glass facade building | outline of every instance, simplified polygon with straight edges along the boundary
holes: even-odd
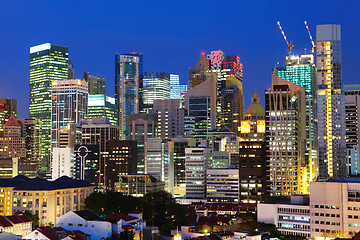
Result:
[[[159,72],[146,72],[144,73],[143,84],[143,104],[144,111],[148,112],[148,110],[153,108],[154,100],[159,100],[170,99],[170,75],[169,73]]]
[[[65,127],[70,123],[80,123],[80,121],[87,118],[88,108],[88,83],[84,81],[72,79],[73,80],[53,81],[52,86],[52,99],[51,118],[52,122],[51,129],[51,147],[58,147],[59,137],[59,131],[61,127]]]
[[[123,139],[129,140],[130,136],[130,115],[134,113],[138,113],[142,108],[142,91],[143,69],[143,53],[131,53],[129,54],[115,54],[115,102],[119,108],[119,121],[120,139],[125,140]]]
[[[114,125],[118,125],[118,106],[115,102],[115,98],[114,98],[100,94],[101,95],[89,95],[88,100],[88,119],[90,120],[94,118],[98,118],[105,117],[108,119],[110,124]]]
[[[41,127],[42,131],[40,140],[41,142],[41,152],[39,161],[40,169],[43,171],[48,171],[49,167],[51,150],[51,90],[53,81],[68,80],[68,48],[66,47],[54,45],[49,43],[38,45],[30,48],[30,82],[29,97],[30,95],[29,104],[29,118],[41,120]]]

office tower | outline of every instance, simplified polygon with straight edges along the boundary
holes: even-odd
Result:
[[[119,118],[118,115],[118,106],[115,102],[115,98],[110,97],[103,94],[99,94],[101,95],[89,95],[88,98],[88,119],[90,120],[94,118],[99,118],[104,117],[108,119],[109,119],[110,124],[114,125],[118,125]]]
[[[255,203],[264,202],[267,198],[269,194],[268,175],[269,165],[266,158],[265,126],[265,111],[261,105],[259,95],[255,92],[251,98],[251,104],[244,115],[244,120],[241,121],[241,125],[239,146],[238,155],[238,162],[234,165],[239,168],[239,177],[241,185],[241,190],[240,201],[244,203]]]
[[[84,81],[72,79],[71,80],[53,81],[51,90],[52,96],[51,98],[52,102],[52,108],[51,110],[52,114],[51,118],[52,122],[51,131],[51,141],[52,147],[58,147],[59,136],[59,132],[60,128],[66,126],[70,123],[80,123],[80,121],[87,118],[88,108],[88,83]]]
[[[197,147],[199,148],[185,148],[185,174],[186,194],[186,198],[190,198],[203,199],[206,197],[206,172],[209,166],[211,159],[211,150],[207,148],[203,148]]]
[[[306,120],[305,116],[306,108],[306,100],[305,89],[295,84],[280,78],[273,74],[272,77],[272,89],[265,92],[266,130],[266,154],[270,167],[270,176],[271,194],[274,196],[285,195],[289,195],[297,193],[308,193],[308,186],[307,171],[308,167],[305,162],[305,147],[304,145],[306,137]]]
[[[22,175],[28,177],[35,178],[37,174],[37,162],[38,161],[25,158],[20,157],[22,158],[0,158],[0,176],[3,178],[10,178],[15,177],[18,175]]]
[[[36,161],[37,162],[40,156],[41,148],[40,150],[41,144],[40,146],[41,128],[41,122],[40,120],[30,119],[17,119],[17,120],[21,126],[21,136],[24,137],[26,153],[26,158],[32,161]]]
[[[211,131],[210,131],[208,137],[207,135],[208,147],[213,151],[237,152],[239,149],[239,137],[233,132],[227,129],[215,129]]]
[[[158,117],[157,121],[157,136],[160,138],[171,138],[184,136],[184,115],[185,111],[183,108],[179,108],[180,103],[180,99],[168,99],[166,100],[155,100],[153,106],[153,110],[157,112]]]
[[[80,144],[74,146],[74,163],[73,167],[74,173],[74,179],[80,180],[84,180],[96,186],[99,182],[99,158],[100,154],[99,149],[99,144]]]
[[[359,112],[360,102],[360,84],[354,84],[352,85],[344,85],[343,89],[345,96],[345,103],[346,125],[346,147],[347,169],[348,175],[356,175],[360,174],[359,154],[360,140],[360,116]]]
[[[230,129],[232,131],[237,135],[239,130],[240,125],[243,115],[243,94],[242,83],[232,76],[225,81],[225,86],[221,88],[220,102],[221,102],[220,123],[219,127]]]
[[[98,188],[102,191],[106,190],[107,177],[106,172],[106,168],[108,161],[106,156],[107,146],[108,141],[113,140],[119,140],[119,126],[111,125],[106,118],[95,118],[91,120],[85,120],[81,121],[82,133],[82,144],[84,145],[93,144],[97,144],[99,147],[99,152],[100,152],[98,165],[99,171],[99,177]]]
[[[181,99],[181,93],[180,88],[179,75],[175,74],[170,74],[170,99]]]
[[[147,143],[147,139],[150,138],[157,137],[157,115],[154,113],[140,113],[138,114],[131,114],[130,119],[130,134],[131,140],[137,141],[137,152],[138,150],[137,159],[138,157],[137,164],[137,169],[138,173],[145,173],[145,155],[144,157],[145,149],[145,144]]]
[[[173,142],[174,146],[174,195],[179,196],[184,196],[186,193],[185,172],[185,149],[189,147],[196,147],[196,144],[195,139],[191,138],[172,138],[171,141]]]
[[[17,101],[16,99],[4,98],[0,98],[0,130],[2,130],[5,123],[7,122],[11,115],[14,115],[15,119],[17,116]]]
[[[107,142],[106,148],[106,152],[107,163],[105,167],[106,179],[106,186],[109,191],[114,190],[114,184],[119,181],[119,175],[137,174],[137,145],[136,141],[127,140],[123,141],[117,140],[112,140]]]
[[[205,139],[211,130],[215,128],[216,118],[216,74],[212,74],[211,78],[190,89],[185,93],[184,104],[185,109],[187,109],[187,115],[194,118],[194,127],[192,137],[201,139]]]
[[[329,177],[346,176],[346,169],[345,152],[346,146],[345,131],[345,117],[344,96],[341,91],[342,83],[342,79],[341,74],[342,70],[341,57],[341,34],[340,25],[330,24],[325,25],[317,25],[316,30],[316,40],[317,88],[317,100],[316,104],[317,118],[317,127],[319,174],[319,179],[326,179]]]
[[[83,79],[85,81],[88,83],[88,91],[89,95],[105,95],[105,78],[101,78],[96,76],[90,75],[89,72],[84,72]]]
[[[239,184],[239,169],[223,168],[221,169],[207,169],[206,174],[206,198],[208,202],[239,202],[240,187]]]
[[[68,62],[68,79],[75,79],[75,75],[73,62],[69,59]]]
[[[73,166],[74,164],[74,148],[68,148],[70,147],[62,148],[54,147],[52,151],[51,171],[52,179],[53,181],[63,176],[67,176],[71,178],[74,178]]]
[[[170,139],[152,138],[148,138],[147,141],[145,151],[145,173],[152,175],[160,181],[165,182],[165,190],[173,195],[174,193],[174,143]]]
[[[146,112],[153,108],[154,99],[155,100],[159,100],[170,99],[170,75],[169,73],[159,72],[146,72],[144,73],[143,84],[143,94],[142,92],[143,100],[143,110]]]
[[[211,156],[212,157],[211,160],[209,167],[213,169],[215,169],[228,168],[228,167],[230,163],[230,153],[226,151],[212,151]]]
[[[44,44],[38,45],[30,48],[30,89],[29,94],[30,98],[29,103],[29,118],[39,120],[41,120],[41,128],[42,132],[40,141],[41,145],[41,155],[39,159],[39,168],[43,171],[49,171],[51,151],[51,110],[52,106],[51,99],[51,90],[53,81],[68,80],[68,48],[66,47],[54,45],[49,43]]]
[[[134,113],[139,113],[143,106],[142,95],[143,65],[143,53],[132,53],[128,54],[115,54],[115,102],[119,108],[119,121],[120,139],[125,140],[130,140],[130,115]]]
[[[296,84],[304,88],[307,97],[306,110],[306,137],[305,160],[307,162],[309,162],[309,166],[313,166],[308,173],[309,175],[309,179],[312,181],[316,179],[318,175],[317,164],[317,151],[314,139],[316,137],[314,125],[315,113],[315,108],[316,88],[316,84],[315,79],[316,71],[314,61],[314,56],[311,54],[307,55],[291,55],[286,57],[285,67],[276,67],[276,70],[274,70],[274,74],[276,74],[281,78]]]
[[[5,124],[3,128],[3,132],[0,132],[0,158],[15,158],[26,157],[25,139],[22,137],[21,132],[21,126],[14,116],[12,114]]]
[[[191,89],[205,81],[211,77],[211,75],[209,71],[209,63],[207,59],[206,58],[205,53],[202,53],[202,54],[199,60],[194,68],[189,68],[189,89]]]
[[[82,129],[80,124],[72,123],[70,123],[66,126],[60,127],[59,132],[59,136],[58,147],[60,148],[64,148],[68,147],[70,148],[74,148],[75,145],[80,144],[81,144],[82,140]]]

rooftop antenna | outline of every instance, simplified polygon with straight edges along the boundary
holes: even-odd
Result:
[[[279,21],[277,21],[277,23],[279,27],[279,29],[280,29],[285,41],[286,41],[286,43],[288,47],[288,53],[290,56],[291,50],[294,46],[292,43],[293,40],[291,39],[290,43],[289,43],[283,30],[281,26]]]

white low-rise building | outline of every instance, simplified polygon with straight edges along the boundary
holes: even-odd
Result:
[[[291,202],[271,203],[257,203],[257,214],[258,222],[273,224],[277,227],[279,232],[283,235],[293,235],[306,237],[310,237],[310,207],[308,203],[308,195],[296,195],[291,197]]]
[[[112,233],[112,223],[108,221],[101,221],[101,218],[90,210],[83,210],[79,211],[71,211],[63,215],[56,220],[56,226],[61,227],[67,230],[76,231],[74,230],[79,230],[87,234],[91,235],[91,240],[100,240],[104,238],[110,237]]]

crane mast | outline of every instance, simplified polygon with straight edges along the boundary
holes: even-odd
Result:
[[[315,50],[316,46],[314,42],[308,26],[307,21],[304,21],[306,27],[312,44],[312,53],[315,53]]]
[[[284,38],[284,40],[285,40],[288,47],[288,53],[290,56],[291,50],[294,46],[292,43],[292,39],[290,42],[291,43],[289,43],[283,30],[281,26],[279,21],[277,21],[277,23],[282,34]]]

